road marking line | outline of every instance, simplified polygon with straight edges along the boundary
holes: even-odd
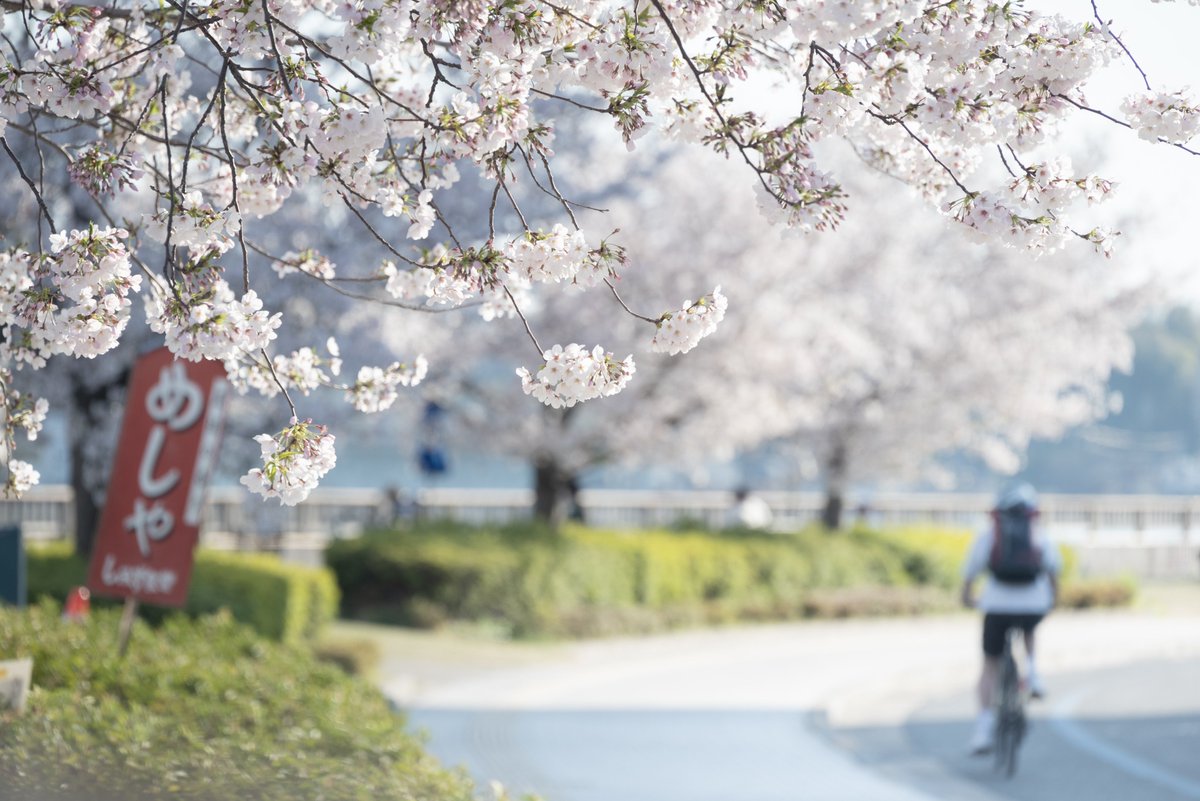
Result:
[[[1157,784],[1192,799],[1200,799],[1200,783],[1147,760],[1129,753],[1101,740],[1088,732],[1082,725],[1069,717],[1091,689],[1085,688],[1070,695],[1054,707],[1050,719],[1052,725],[1062,737],[1075,747],[1090,754],[1131,775]]]

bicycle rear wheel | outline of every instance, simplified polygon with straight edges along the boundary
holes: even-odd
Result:
[[[1012,650],[1012,630],[1006,636],[1004,649],[1001,659],[1000,674],[998,682],[998,701],[996,714],[995,755],[995,769],[1009,778],[1014,775],[1017,764],[1017,752],[1025,733],[1026,723],[1019,683],[1019,676]]]

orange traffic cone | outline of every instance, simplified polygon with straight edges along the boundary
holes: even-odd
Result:
[[[90,591],[85,587],[79,586],[72,589],[67,596],[63,611],[63,617],[68,620],[82,620],[86,619],[90,610]]]

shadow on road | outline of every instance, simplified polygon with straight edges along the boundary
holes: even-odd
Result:
[[[889,727],[830,730],[833,741],[855,753],[861,763],[878,773],[936,796],[971,801],[999,796],[1024,801],[1060,801],[1064,799],[1160,801],[1200,801],[1200,714],[1130,717],[1067,717],[1054,705],[1033,712],[1030,732],[1021,747],[1018,773],[1012,778],[1001,777],[993,768],[991,757],[972,757],[965,752],[973,721],[966,697],[926,706],[900,729]]]

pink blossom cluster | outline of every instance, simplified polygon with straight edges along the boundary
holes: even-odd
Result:
[[[299,421],[293,417],[290,425],[275,435],[261,434],[254,438],[260,445],[263,466],[253,468],[240,478],[240,483],[265,498],[278,498],[282,505],[292,506],[305,500],[321,479],[336,464],[335,437],[328,432],[325,426],[314,425],[311,420]]]
[[[556,224],[549,232],[529,231],[512,239],[504,246],[503,251],[508,258],[507,271],[525,281],[547,283],[571,282],[579,286],[593,286],[601,282],[605,275],[603,268],[594,261],[582,231],[578,230],[571,231],[563,224]]]
[[[151,329],[164,336],[166,346],[178,357],[191,361],[210,359],[221,361],[237,360],[242,354],[260,351],[276,338],[276,330],[281,324],[281,315],[268,313],[254,289],[245,292],[240,299],[236,297],[230,286],[211,269],[200,268],[195,274],[187,276],[172,290],[157,290],[149,294],[145,301],[147,319]]]
[[[962,198],[949,206],[953,218],[969,226],[980,241],[1000,240],[1012,246],[1026,248],[1038,255],[1052,252],[1061,248],[1070,240],[1072,233],[1062,222],[1045,213],[1035,217],[1025,215],[1008,201],[994,195],[983,193]]]
[[[1125,100],[1121,107],[1126,119],[1142,139],[1153,141],[1161,140],[1171,143],[1185,144],[1193,139],[1200,131],[1200,103],[1189,90],[1180,90],[1169,92],[1151,92],[1131,96]]]
[[[199,191],[188,192],[175,209],[161,209],[153,215],[146,215],[143,226],[148,237],[160,243],[166,243],[169,235],[172,245],[187,247],[199,252],[212,251],[219,254],[228,251],[233,245],[233,240],[241,226],[240,215],[233,209],[217,210],[205,200]]]
[[[710,294],[703,296],[694,302],[686,300],[678,311],[665,313],[658,323],[656,332],[651,342],[651,350],[672,355],[686,353],[692,349],[706,336],[714,332],[724,317],[728,306],[728,299],[721,293],[719,285]]]
[[[18,497],[39,482],[40,474],[30,464],[13,456],[15,450],[16,432],[21,428],[29,441],[37,440],[50,406],[45,398],[37,398],[14,389],[9,389],[0,395],[0,414],[3,424],[0,434],[3,443],[0,449],[0,455],[7,469],[7,475],[3,489],[4,497]],[[0,382],[6,387],[11,387],[12,375],[8,367],[0,367]]]
[[[234,388],[242,395],[252,390],[265,397],[275,397],[283,391],[297,390],[301,396],[307,396],[321,387],[334,387],[333,379],[341,374],[342,362],[339,345],[334,338],[329,337],[325,346],[327,355],[322,356],[315,347],[302,347],[287,355],[276,354],[267,362],[260,353],[243,353],[225,361],[226,374]]]
[[[298,388],[303,395],[307,395],[319,387],[330,383],[330,375],[326,374],[322,368],[327,368],[332,376],[339,375],[341,368],[341,360],[336,354],[324,360],[313,347],[302,347],[288,356],[276,355],[273,360],[274,373],[285,386]],[[329,343],[335,346],[331,349],[337,353],[336,342],[330,338]]]
[[[565,347],[558,344],[543,353],[544,363],[535,376],[526,367],[518,368],[516,373],[521,380],[524,392],[552,408],[569,408],[582,401],[615,395],[627,385],[636,369],[631,355],[619,361],[598,345],[590,351],[580,344],[571,344]]]
[[[407,269],[398,268],[394,262],[388,261],[383,264],[383,274],[386,278],[386,289],[395,299],[430,306],[458,306],[470,299],[476,292],[476,282],[457,276],[453,270],[440,266],[435,267],[417,266]]]
[[[7,463],[8,473],[4,490],[5,496],[18,498],[40,482],[40,473],[30,463],[17,459],[10,459]]]
[[[5,406],[5,414],[6,422],[14,428],[24,429],[28,441],[35,441],[41,431],[49,409],[49,402],[43,398],[34,398],[11,389],[7,396]]]
[[[396,362],[385,368],[366,366],[360,368],[355,382],[350,388],[346,399],[359,411],[365,413],[375,413],[391,408],[398,396],[396,386],[410,387],[419,384],[428,371],[428,364],[424,356],[418,355],[412,364]]]
[[[1114,188],[1114,182],[1095,176],[1075,177],[1069,157],[1054,157],[1042,163],[1023,168],[1023,172],[1010,186],[1014,196],[1027,203],[1031,202],[1052,208],[1063,208],[1083,197],[1090,205],[1109,199]]]
[[[41,368],[53,353],[93,358],[115,348],[131,314],[130,294],[139,291],[142,277],[131,273],[130,255],[124,244],[127,234],[124,229],[93,227],[50,235],[51,252],[40,256],[19,250],[0,254],[0,323],[3,335],[0,358],[4,363]]]
[[[281,258],[272,262],[272,267],[280,278],[299,272],[327,281],[332,280],[336,277],[336,266],[330,259],[315,251],[310,249],[300,252],[294,252],[290,251]]]

